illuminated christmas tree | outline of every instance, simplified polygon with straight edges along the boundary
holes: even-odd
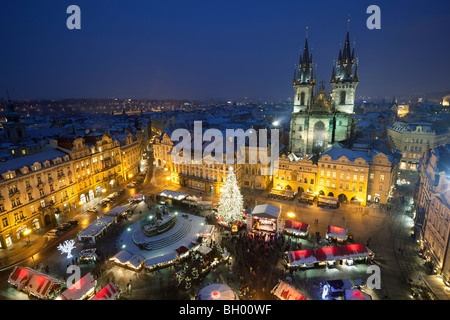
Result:
[[[226,226],[230,226],[234,224],[240,225],[244,222],[245,218],[243,211],[243,198],[237,183],[236,177],[233,171],[232,167],[230,167],[229,172],[220,196],[220,203],[217,212],[218,222]]]

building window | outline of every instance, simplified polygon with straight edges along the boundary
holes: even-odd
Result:
[[[346,91],[342,91],[340,95],[340,103],[341,105],[345,104],[346,98]]]
[[[380,175],[380,181],[383,182],[384,182],[384,175]]]
[[[3,218],[2,219],[3,228],[4,227],[10,226],[9,225],[7,217],[5,217]]]

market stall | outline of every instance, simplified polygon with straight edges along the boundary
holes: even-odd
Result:
[[[8,278],[8,282],[18,289],[23,291],[40,299],[49,299],[53,297],[59,293],[64,282],[39,272],[31,268],[25,267],[16,266],[13,271]]]
[[[284,231],[289,234],[291,234],[295,236],[299,236],[304,237],[308,235],[308,233],[310,226],[309,224],[302,223],[296,221],[286,220],[285,223],[284,227]]]
[[[280,208],[274,206],[269,204],[262,205],[257,205],[251,213],[251,215],[247,215],[247,229],[250,233],[253,230],[258,231],[262,231],[276,233],[281,233],[283,229],[283,220],[280,215]]]
[[[157,201],[163,201],[166,203],[172,203],[172,201],[175,201],[181,203],[190,195],[187,194],[178,192],[166,189],[165,191],[159,192],[156,196]]]
[[[372,300],[372,297],[358,289],[346,289],[345,292],[345,300]]]
[[[95,243],[97,238],[102,236],[113,226],[116,221],[116,217],[108,216],[99,216],[96,220],[78,234],[78,241],[83,242]]]
[[[329,241],[333,241],[335,240],[339,242],[343,242],[347,240],[347,234],[348,230],[341,227],[333,226],[331,226],[329,225],[327,230],[326,237]]]
[[[353,244],[349,245],[328,247],[294,251],[288,251],[285,256],[288,267],[313,267],[319,265],[324,265],[328,263],[340,262],[348,264],[347,261],[367,261],[368,257],[373,257],[373,252],[367,248],[364,244]]]
[[[129,208],[127,207],[122,206],[118,206],[109,211],[105,213],[104,212],[104,216],[109,216],[114,217],[118,218],[117,217],[126,215],[126,213]]]
[[[298,203],[303,203],[312,204],[314,203],[315,197],[313,194],[306,193],[302,193],[299,198],[298,201]]]
[[[217,283],[213,283],[206,286],[199,290],[199,291],[195,297],[196,300],[236,300],[236,296],[232,289],[228,286],[224,284]]]
[[[151,258],[146,260],[146,269],[151,270],[163,268],[170,266],[174,264],[176,260],[176,256],[175,253],[171,253],[163,255],[162,255]]]
[[[275,188],[270,191],[268,195],[269,195],[269,197],[282,199],[287,200],[292,200],[295,198],[296,192],[291,190],[283,190],[277,189]]]
[[[190,251],[191,250],[187,247],[183,245],[175,250],[176,254],[176,258],[180,260],[188,256]]]
[[[319,196],[317,205],[318,207],[322,207],[335,208],[333,209],[339,208],[339,202],[338,198],[322,196]]]
[[[59,293],[64,282],[49,276],[36,272],[32,274],[23,290],[29,294],[39,299],[51,299],[55,297]]]
[[[89,300],[114,300],[119,297],[120,291],[116,285],[111,281],[102,289]]]
[[[145,267],[146,258],[139,254],[134,254],[126,250],[121,250],[111,258],[109,260],[120,266],[131,269],[135,271],[137,271]]]
[[[306,300],[308,299],[292,287],[280,279],[276,286],[272,289],[271,293],[277,298],[281,300]]]
[[[16,266],[13,271],[10,275],[8,279],[8,282],[19,290],[22,290],[25,286],[32,274],[34,274],[35,270],[31,269],[32,268]]]
[[[67,289],[58,296],[57,300],[82,300],[87,299],[92,296],[95,292],[95,288],[97,281],[93,277],[91,273],[87,273],[87,274]]]

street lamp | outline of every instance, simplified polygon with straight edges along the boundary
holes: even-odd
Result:
[[[287,212],[288,217],[292,218],[296,216],[295,215],[293,212],[289,212],[288,214]]]
[[[31,230],[27,228],[24,232],[24,235],[28,237],[28,246],[30,243],[30,236]]]

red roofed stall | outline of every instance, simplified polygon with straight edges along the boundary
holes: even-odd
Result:
[[[120,291],[115,284],[112,281],[102,289],[94,296],[89,300],[113,300],[117,298],[120,293]]]
[[[310,226],[307,224],[295,221],[287,220],[285,221],[284,230],[288,233],[297,236],[307,236]]]
[[[280,280],[276,286],[275,286],[271,292],[274,295],[279,299],[282,300],[309,300],[292,287],[283,281]]]
[[[16,266],[15,268],[8,278],[8,282],[14,286],[19,290],[23,290],[23,291],[40,299],[50,299],[59,293],[63,282],[28,267],[24,267]]]
[[[66,290],[60,294],[60,296],[56,299],[61,300],[83,300],[93,295],[95,291],[95,287],[97,282],[93,277],[91,273],[89,273],[75,283]]]
[[[326,235],[326,239],[332,240],[336,240],[342,242],[347,240],[347,231],[345,228],[334,226],[330,226],[329,224],[328,229]]]
[[[364,244],[352,244],[350,245],[328,247],[294,251],[288,251],[286,254],[287,263],[289,267],[293,267],[297,266],[302,267],[311,267],[315,264],[323,264],[328,262],[341,261],[345,260],[348,264],[352,264],[355,259],[359,260],[363,259],[364,260],[370,257],[373,257],[373,252],[367,248]]]

